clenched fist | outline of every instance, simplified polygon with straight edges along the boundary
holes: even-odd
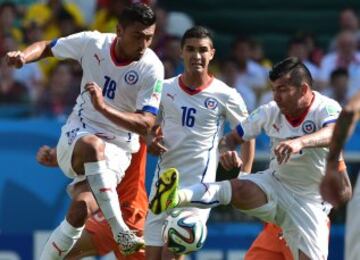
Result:
[[[5,60],[8,66],[12,66],[18,68],[20,68],[26,63],[25,56],[21,51],[14,51],[6,53],[5,58]]]
[[[57,159],[56,151],[55,148],[50,148],[49,146],[43,145],[45,146],[40,147],[37,153],[36,158],[39,163],[45,166],[51,167],[55,167],[58,166]]]

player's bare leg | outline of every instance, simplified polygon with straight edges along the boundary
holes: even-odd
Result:
[[[262,206],[267,203],[267,198],[265,193],[261,190],[259,186],[252,182],[253,181],[245,180],[234,179],[230,181],[231,183],[231,187],[232,193],[231,204],[236,208],[245,210],[257,208]]]

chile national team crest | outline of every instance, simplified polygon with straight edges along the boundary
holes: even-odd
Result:
[[[218,101],[216,99],[212,98],[207,98],[204,103],[205,107],[209,109],[214,110],[216,109],[218,105]]]
[[[136,84],[139,78],[139,77],[137,72],[133,70],[131,70],[127,72],[124,77],[126,83],[130,85],[132,85]]]
[[[316,127],[314,122],[309,120],[306,120],[302,125],[302,129],[305,134],[310,134],[315,132],[316,131]]]

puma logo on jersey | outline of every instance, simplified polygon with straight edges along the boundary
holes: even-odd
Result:
[[[105,140],[113,140],[117,137],[114,136],[111,136],[107,135],[104,133],[95,133],[95,135]]]
[[[172,95],[168,93],[165,95],[167,96],[173,100],[174,102],[175,98],[175,95]]]
[[[112,189],[110,188],[103,187],[105,188],[100,188],[99,191],[100,193],[107,192],[112,192]]]
[[[95,52],[94,56],[97,61],[98,61],[98,65],[100,65],[101,61],[105,60],[103,59],[105,58],[100,58]]]
[[[275,124],[273,124],[272,126],[278,133],[280,131],[279,127]]]
[[[61,255],[67,251],[65,250],[61,250],[55,242],[52,242],[52,246],[54,247],[57,252],[58,250],[58,255],[61,256],[63,256]]]

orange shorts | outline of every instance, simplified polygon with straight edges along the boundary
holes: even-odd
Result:
[[[85,228],[92,236],[92,240],[95,247],[99,255],[105,255],[112,251],[113,251],[115,255],[118,260],[145,260],[145,251],[140,251],[136,253],[129,256],[123,256],[119,250],[117,245],[113,238],[113,235],[110,228],[101,211],[98,211],[95,215],[87,220]],[[143,230],[146,214],[146,212],[141,211],[134,209],[126,207],[121,208],[124,220],[131,230],[135,230],[138,236],[143,236]]]
[[[250,248],[247,252],[245,256],[245,260],[257,260],[261,259],[266,260],[293,260],[293,257],[289,248],[286,244],[285,240],[281,236],[282,232],[281,228],[273,224],[266,223],[264,228],[262,232],[258,235],[256,239],[252,244]]]

